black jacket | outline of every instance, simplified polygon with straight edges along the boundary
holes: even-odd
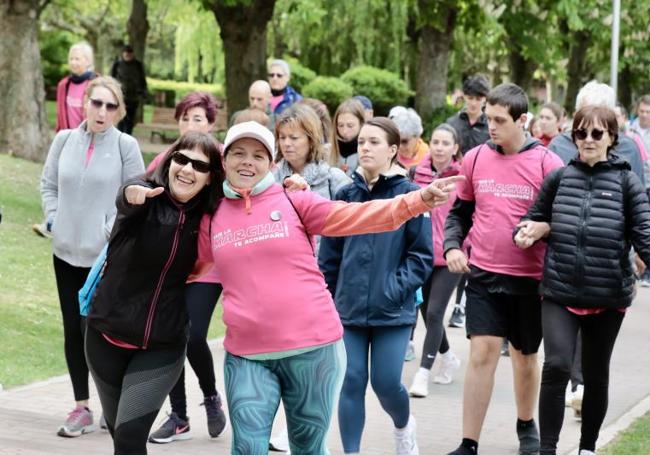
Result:
[[[632,171],[629,164],[612,153],[608,161],[598,162],[592,167],[577,159],[571,160],[567,167],[557,169],[548,175],[541,189],[537,200],[522,219],[549,222],[551,226],[541,288],[544,297],[560,304],[582,308],[623,308],[629,306],[633,298],[635,281],[629,254],[631,244],[645,263],[650,264],[650,205],[642,184]]]
[[[187,342],[188,320],[184,296],[185,284],[197,258],[197,240],[203,205],[199,195],[185,205],[179,204],[170,197],[168,191],[146,201],[143,205],[136,206],[128,204],[124,197],[124,187],[135,183],[151,187],[148,183],[131,181],[119,190],[117,200],[118,215],[110,238],[104,275],[97,288],[88,319],[88,324],[99,331],[122,341],[138,346],[143,349],[182,346]]]
[[[450,117],[446,121],[446,123],[454,127],[458,134],[460,141],[460,148],[463,155],[473,148],[484,143],[489,140],[488,124],[486,115],[483,112],[475,124],[470,125],[468,116],[465,110],[463,109],[455,115]]]

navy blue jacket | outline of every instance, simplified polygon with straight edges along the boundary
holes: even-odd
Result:
[[[332,294],[343,325],[362,327],[411,325],[416,321],[415,291],[421,287],[432,271],[433,262],[431,222],[430,214],[426,213],[410,220],[393,232],[334,238],[322,237],[318,256],[320,269]],[[381,176],[370,192],[364,178],[355,171],[352,183],[345,186],[338,191],[335,199],[351,202],[364,202],[376,199],[387,199],[419,189],[403,175]]]

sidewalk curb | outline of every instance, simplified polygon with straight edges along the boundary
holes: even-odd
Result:
[[[0,386],[0,397],[4,394],[16,392],[27,391],[45,386],[52,384],[55,384],[69,380],[69,374],[63,374],[65,375],[56,376],[40,381],[33,382],[28,384],[10,388],[11,389],[1,388]],[[223,343],[224,337],[208,340],[209,348],[222,347]]]
[[[619,434],[627,429],[638,419],[650,411],[650,395],[647,396],[613,422],[600,431],[597,444],[597,449],[601,449],[615,439]],[[578,455],[578,447],[576,446],[566,453],[566,455]]]

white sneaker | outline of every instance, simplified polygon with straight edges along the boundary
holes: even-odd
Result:
[[[565,394],[565,407],[571,407],[571,405],[573,398],[573,393],[571,384],[569,381]]]
[[[404,361],[406,362],[414,360],[416,358],[414,342],[410,341],[407,347],[407,349],[405,353]]]
[[[596,455],[596,453],[592,451],[584,449],[582,449],[581,451],[580,449],[579,455]]]
[[[273,451],[284,452],[289,452],[290,447],[289,444],[288,433],[286,427],[282,431],[274,436],[272,436],[269,442],[269,450]]]
[[[575,392],[574,391],[571,403],[571,407],[574,411],[574,418],[577,420],[581,420],[582,416],[582,404],[584,392],[584,385],[578,385]]]
[[[448,355],[441,355],[440,368],[438,372],[434,377],[433,381],[438,384],[449,384],[453,381],[453,377],[456,372],[460,367],[461,362],[458,358],[454,353],[450,351]]]
[[[428,396],[428,386],[430,374],[429,370],[425,368],[419,368],[415,375],[411,386],[409,390],[410,397],[415,397],[422,398]]]
[[[414,417],[411,415],[406,427],[402,429],[396,429],[394,430],[396,446],[396,455],[419,455],[419,451],[416,439],[416,423]]]

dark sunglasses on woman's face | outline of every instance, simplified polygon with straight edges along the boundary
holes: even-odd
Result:
[[[114,103],[106,102],[99,100],[90,98],[91,105],[96,108],[101,109],[105,104],[107,112],[114,112],[118,109],[119,105]]]
[[[172,161],[181,166],[185,166],[189,163],[191,163],[194,170],[201,173],[210,173],[210,163],[200,160],[196,160],[192,159],[185,155],[179,152],[175,152],[172,156]]]
[[[601,140],[604,134],[604,131],[599,129],[593,128],[590,133],[586,129],[583,128],[574,130],[574,135],[576,139],[581,140],[586,140],[589,134],[595,142]]]

